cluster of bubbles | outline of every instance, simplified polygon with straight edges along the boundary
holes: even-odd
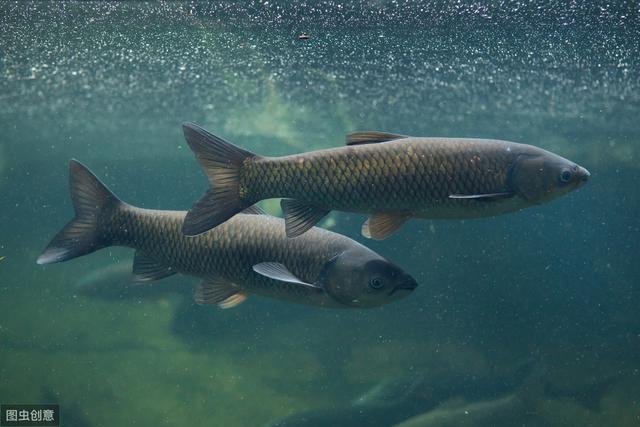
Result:
[[[158,128],[158,136],[181,120],[196,120],[257,145],[269,137],[293,147],[334,145],[343,133],[365,127],[433,135],[465,135],[483,130],[483,136],[518,136],[523,122],[544,118],[606,121],[613,116],[632,127],[640,101],[640,29],[638,3],[622,1],[603,6],[602,2],[526,1],[435,1],[285,2],[268,0],[247,2],[57,3],[15,1],[3,3],[0,23],[5,30],[0,55],[0,114],[11,120],[47,119],[67,127],[89,119],[99,133],[110,135],[124,126],[139,136]]]

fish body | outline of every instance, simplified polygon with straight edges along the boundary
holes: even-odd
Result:
[[[89,272],[78,279],[75,283],[75,287],[78,289],[98,289],[104,286],[119,285],[132,281],[132,267],[131,263],[121,262],[110,264]]]
[[[257,294],[300,303],[331,307],[369,307],[383,304],[404,296],[416,287],[416,282],[407,274],[374,252],[347,237],[323,229],[315,228],[298,239],[289,239],[285,234],[283,220],[252,210],[250,214],[238,214],[222,226],[194,237],[186,237],[181,231],[186,212],[142,209],[122,202],[101,183],[91,172],[78,162],[72,161],[70,165],[70,185],[77,216],[56,236],[38,259],[39,265],[67,260],[112,245],[136,248],[133,270],[135,279],[139,281],[152,281],[178,273],[199,277],[204,279],[196,294],[197,302],[217,304],[224,308],[235,306],[243,301],[248,294]]]
[[[249,201],[284,196],[320,207],[359,213],[409,211],[426,218],[464,218],[492,215],[517,209],[517,205],[500,200],[496,203],[485,203],[475,199],[449,198],[455,194],[472,194],[503,193],[508,191],[507,175],[514,156],[504,141],[457,140],[442,138],[407,138],[396,141],[343,147],[277,158],[260,158],[248,162],[240,183],[242,193]]]
[[[407,413],[403,411],[405,408],[372,406],[371,407],[341,406],[341,407],[313,410],[294,414],[287,417],[270,422],[263,427],[349,427],[356,426],[379,427],[387,427],[395,424],[407,418]],[[409,411],[408,416],[414,415]]]
[[[233,284],[243,291],[308,304],[336,306],[336,302],[318,289],[310,286],[300,286],[284,281],[276,281],[253,272],[252,266],[261,262],[276,260],[286,263],[291,272],[303,280],[313,283],[318,276],[326,260],[347,249],[350,243],[346,237],[317,229],[306,239],[287,241],[284,235],[282,221],[271,216],[239,214],[223,226],[191,238],[184,236],[180,231],[186,212],[147,210],[127,206],[112,218],[113,241],[116,245],[133,247],[174,271],[197,277],[219,277]]]
[[[409,419],[398,424],[394,427],[479,427],[519,425],[527,420],[530,415],[524,402],[516,395],[509,395],[498,399],[476,402],[458,407],[437,409]]]
[[[173,294],[185,294],[188,288],[184,284],[185,280],[168,280],[155,283],[154,286],[142,286],[134,281],[131,262],[116,262],[95,269],[81,276],[75,283],[75,290],[77,294],[90,298],[113,300],[133,299],[146,300],[161,299]]]
[[[366,132],[349,135],[347,146],[276,158],[258,156],[234,146],[193,124],[184,124],[185,137],[209,177],[212,188],[191,210],[185,221],[184,232],[193,235],[220,224],[243,208],[263,199],[282,197],[288,236],[294,237],[303,233],[331,210],[371,214],[363,229],[364,236],[382,239],[391,234],[410,218],[471,218],[491,216],[514,211],[551,200],[582,185],[589,176],[588,171],[572,162],[538,147],[501,140],[409,137],[378,132]]]
[[[109,297],[116,298],[127,288],[132,284],[133,279],[131,263],[123,262],[116,262],[90,271],[78,278],[75,282],[75,288],[79,294],[87,296],[103,296],[108,295]]]
[[[346,406],[337,406],[296,413],[269,423],[264,427],[322,427],[326,426],[339,427],[361,426],[378,427],[386,427],[397,423],[412,416],[423,412],[434,405],[426,406],[420,390],[424,384],[424,378],[420,376],[404,376],[399,378],[391,378],[381,382]]]

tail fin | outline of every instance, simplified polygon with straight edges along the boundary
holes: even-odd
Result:
[[[77,257],[93,252],[110,244],[110,242],[101,228],[100,220],[104,217],[103,212],[108,209],[116,209],[123,203],[83,165],[75,160],[71,160],[69,165],[70,181],[70,191],[75,211],[75,216],[52,240],[37,259],[37,264],[47,264],[65,261]]]
[[[224,222],[249,206],[241,200],[239,188],[240,172],[245,159],[257,156],[213,135],[197,125],[192,123],[183,123],[184,137],[203,168],[209,179],[211,187],[207,192],[191,209],[186,216],[182,228],[183,233],[190,236],[200,234]]]

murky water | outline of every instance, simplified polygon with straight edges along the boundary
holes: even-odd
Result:
[[[60,403],[63,426],[156,425],[258,426],[298,413],[313,411],[288,425],[393,425],[412,415],[437,410],[454,422],[459,407],[515,395],[522,407],[501,411],[491,425],[631,426],[640,424],[639,213],[640,93],[640,7],[637,2],[506,1],[502,2],[326,2],[124,3],[2,1],[0,5],[0,191],[2,198],[0,217],[0,403]],[[39,267],[34,261],[47,242],[73,214],[67,186],[69,158],[79,158],[124,200],[149,209],[188,209],[208,185],[182,135],[181,122],[193,121],[253,152],[274,156],[342,145],[349,131],[374,129],[412,135],[496,138],[538,145],[584,165],[593,173],[588,186],[550,203],[500,217],[462,221],[413,221],[384,243],[367,240],[359,234],[363,215],[334,213],[322,225],[364,243],[409,271],[421,285],[410,297],[378,309],[346,311],[319,309],[254,296],[231,311],[195,305],[192,296],[197,279],[176,277],[139,288],[128,286],[125,269],[130,265],[133,251],[114,247],[62,264]],[[277,201],[262,204],[279,216]]]

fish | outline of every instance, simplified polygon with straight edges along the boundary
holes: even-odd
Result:
[[[413,277],[375,252],[345,236],[318,228],[313,229],[299,238],[291,239],[286,236],[282,219],[269,216],[252,206],[222,226],[196,237],[187,237],[180,231],[187,212],[142,209],[123,202],[114,194],[85,166],[76,160],[69,162],[69,186],[76,215],[48,244],[36,261],[42,265],[66,261],[109,246],[126,246],[136,249],[132,268],[134,280],[141,282],[155,281],[179,273],[202,278],[195,293],[196,302],[230,308],[240,304],[253,294],[304,304],[336,308],[366,308],[380,306],[407,296],[418,286]]]
[[[438,375],[429,375],[413,372],[384,379],[360,396],[355,399],[348,405],[317,409],[293,414],[268,423],[266,427],[298,427],[333,426],[338,427],[357,426],[386,427],[431,410],[453,399],[462,399],[466,401],[485,400],[501,397],[519,388],[532,373],[534,365],[532,360],[525,360],[509,370],[494,372],[483,375],[464,374],[457,372],[444,372]]]
[[[181,294],[186,294],[186,288],[184,285],[184,280],[165,280],[152,286],[141,286],[141,284],[133,281],[132,266],[132,262],[117,262],[97,268],[81,276],[75,283],[75,291],[79,295],[89,298],[97,299],[110,300],[136,299],[153,300],[161,299],[170,295]]]
[[[381,382],[358,398],[348,407],[312,411],[296,415],[282,421],[278,426],[307,426],[318,425],[345,426],[352,425],[383,426],[393,425],[409,418],[416,417],[415,424],[408,424],[419,426],[421,421],[426,426],[453,425],[515,425],[507,420],[510,415],[523,416],[541,401],[570,399],[585,409],[596,412],[600,411],[603,398],[625,377],[624,373],[598,376],[580,384],[571,383],[568,387],[562,388],[555,381],[549,382],[547,367],[528,357],[507,370],[493,370],[480,374],[453,372],[443,372],[437,375],[412,374],[389,378]],[[465,403],[454,408],[450,403],[460,401]],[[482,421],[485,414],[490,421]],[[349,422],[356,419],[364,422]],[[427,413],[432,415],[418,416]]]
[[[210,133],[194,123],[184,123],[183,128],[186,141],[204,170],[211,185],[203,197],[193,205],[185,219],[182,231],[187,235],[197,235],[224,222],[247,207],[263,199],[282,198],[281,205],[285,218],[286,233],[290,237],[300,236],[333,210],[369,214],[360,232],[366,237],[381,240],[391,235],[412,218],[455,219],[487,217],[515,211],[550,201],[581,187],[591,175],[584,167],[536,146],[500,140],[461,138],[438,138],[416,137],[373,131],[353,133],[347,136],[346,146],[281,157],[265,157],[254,154]]]
[[[132,267],[131,263],[125,262],[116,262],[90,271],[78,278],[74,284],[76,289],[82,293],[85,292],[91,294],[95,292],[99,292],[104,289],[108,289],[121,288],[132,282]]]
[[[474,402],[464,405],[451,408],[447,407],[440,408],[409,419],[395,425],[395,427],[469,427],[493,426],[527,425],[532,415],[524,400],[515,394],[497,398],[497,399]]]
[[[424,378],[419,375],[409,375],[385,379],[347,405],[342,405],[296,413],[270,422],[264,427],[320,427],[329,426],[338,427],[359,426],[382,427],[390,426],[411,416],[423,412],[425,408],[419,390],[423,384]]]

